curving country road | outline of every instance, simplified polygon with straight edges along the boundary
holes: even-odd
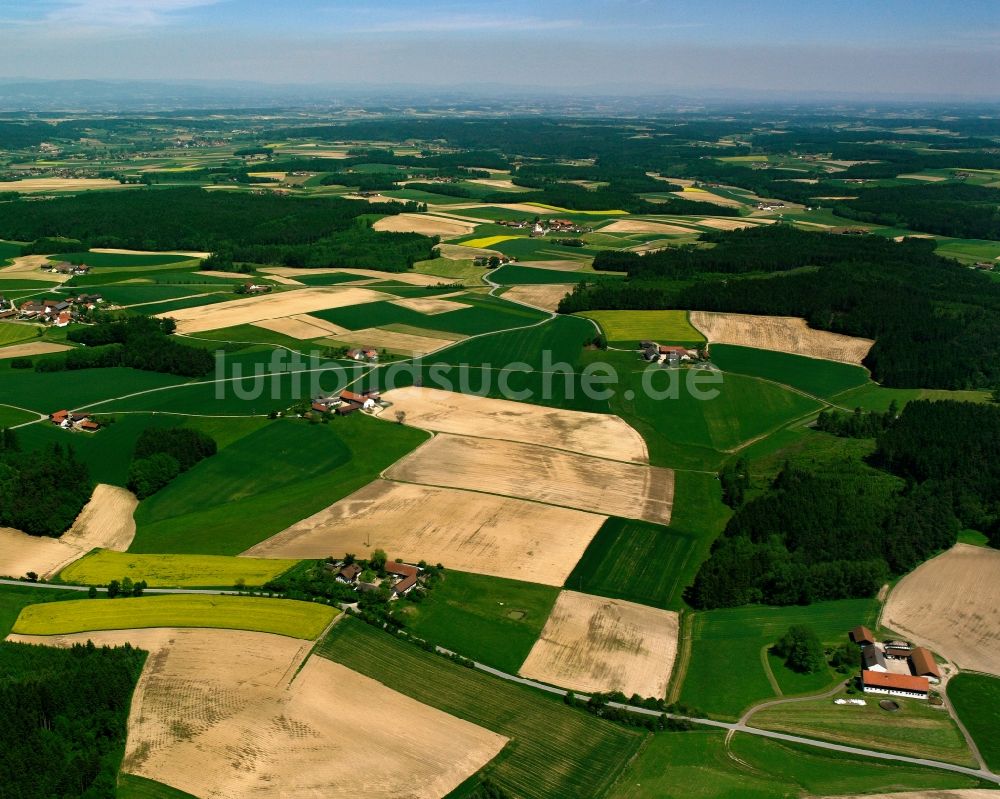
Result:
[[[748,714],[738,722],[725,722],[708,719],[672,714],[611,701],[608,705],[638,714],[656,717],[662,716],[735,733],[742,733],[842,753],[949,771],[1000,785],[1000,776],[985,768],[977,769],[955,765],[933,760],[910,757],[822,741],[806,737],[755,728],[744,724]],[[501,679],[559,696],[566,696],[569,691],[502,671],[478,662],[472,661],[474,668]],[[0,585],[8,585],[84,592],[89,591],[89,587],[63,584],[35,583],[9,579],[0,579]],[[199,589],[146,589],[147,594],[239,594],[232,590]],[[435,647],[439,653],[450,655],[457,654],[442,647]],[[579,700],[586,701],[590,698],[583,694],[574,694]]]

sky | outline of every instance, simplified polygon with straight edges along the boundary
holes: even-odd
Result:
[[[1000,0],[517,0],[412,1],[387,0],[0,0],[0,78],[159,80],[228,80],[368,87],[409,85],[431,89],[507,87],[557,92],[646,94],[714,92],[843,93],[855,96],[914,96],[1000,99]]]

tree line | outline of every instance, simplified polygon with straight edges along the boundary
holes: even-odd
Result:
[[[39,360],[35,366],[36,371],[47,372],[96,368],[125,367],[189,377],[199,377],[211,372],[216,364],[210,351],[186,345],[171,337],[175,327],[173,320],[131,315],[123,319],[105,318],[94,325],[70,330],[67,339],[85,345],[60,356]]]
[[[172,428],[148,428],[141,433],[136,442],[128,473],[127,486],[140,499],[150,496],[164,487],[177,476],[191,468],[202,460],[215,454],[217,450],[217,444],[211,436],[192,428],[176,427]]]
[[[0,727],[0,793],[20,799],[50,799],[54,797],[80,797],[84,799],[114,799],[117,792],[117,776],[125,746],[128,716],[132,695],[145,661],[146,653],[130,646],[97,648],[89,640],[86,645],[75,644],[71,649],[13,643],[0,643],[0,715],[5,721]]]
[[[14,430],[4,429],[0,435],[0,527],[11,527],[36,536],[57,537],[71,527],[74,521],[91,497],[93,485],[86,466],[77,460],[74,449],[57,444],[31,451],[23,451]]]
[[[562,314],[591,309],[683,309],[803,317],[813,328],[876,340],[864,362],[877,381],[887,386],[966,389],[1000,386],[1000,284],[933,253],[934,241],[906,239],[898,243],[875,236],[845,236],[801,231],[781,224],[764,228],[715,234],[703,239],[713,247],[672,248],[644,256],[627,253],[600,254],[594,266],[628,272],[628,280],[580,283],[558,306]]]

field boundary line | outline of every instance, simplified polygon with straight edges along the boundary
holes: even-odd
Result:
[[[770,644],[765,644],[761,649],[759,653],[762,667],[776,697],[783,697],[784,695],[770,665],[768,656],[770,647]]]

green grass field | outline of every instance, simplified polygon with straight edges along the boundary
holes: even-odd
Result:
[[[329,286],[343,283],[356,281],[363,278],[361,276],[343,272],[332,272],[323,274],[299,276],[293,279],[308,286]],[[391,277],[391,273],[387,273],[387,277]]]
[[[481,277],[486,271],[483,267],[473,266],[473,259],[455,260],[444,258],[436,258],[431,260],[414,263],[413,271],[417,273],[440,277],[444,280],[452,280],[465,282],[469,285],[482,285]]]
[[[893,698],[900,708],[892,713],[881,709],[876,696],[867,696],[865,706],[835,705],[831,698],[786,704],[765,709],[753,715],[748,723],[755,727],[920,758],[936,760],[972,767],[976,765],[961,733],[945,708],[929,706],[924,700]]]
[[[104,585],[113,580],[128,577],[135,582],[143,580],[151,587],[184,588],[217,587],[230,589],[240,581],[247,587],[258,587],[296,565],[296,560],[240,558],[230,556],[141,554],[99,550],[67,566],[58,576],[63,582],[90,585]]]
[[[645,522],[610,517],[595,537],[566,581],[565,587],[577,591],[636,602],[662,608],[677,608],[681,602],[681,594],[690,576],[692,554],[697,548],[697,538],[692,534]]]
[[[669,310],[665,311],[591,311],[583,312],[579,315],[598,321],[609,342],[625,344],[637,347],[639,341],[649,339],[661,344],[684,345],[696,345],[705,341],[705,337],[689,323],[687,311]]]
[[[17,370],[5,371],[0,382],[0,404],[10,404],[35,410],[47,414],[63,408],[78,408],[103,399],[166,386],[177,386],[187,381],[175,376],[118,367],[102,369],[90,369],[74,371],[70,380],[64,372],[37,373],[31,370]]]
[[[164,489],[143,501],[136,512],[137,533],[130,551],[144,553],[177,553],[234,555],[357,490],[375,478],[382,470],[427,439],[423,432],[399,425],[390,425],[358,414],[337,419],[326,426],[281,419],[250,433],[175,479]]]
[[[546,314],[496,298],[473,294],[450,297],[450,301],[464,304],[470,307],[432,315],[426,314],[397,305],[390,301],[371,303],[315,312],[313,315],[352,330],[391,325],[404,325],[423,330],[469,335],[500,331],[534,323],[546,318]]]
[[[619,279],[613,276],[599,274],[592,271],[569,271],[541,268],[522,266],[508,264],[493,272],[489,277],[493,282],[502,285],[564,284],[587,281]],[[537,260],[550,260],[559,258],[560,254],[549,254]]]
[[[185,298],[208,291],[220,291],[220,287],[212,286],[198,286],[194,287],[152,284],[126,284],[105,287],[101,289],[101,293],[107,302],[125,306],[134,304],[161,303]],[[227,293],[224,298],[233,300],[234,296]],[[153,308],[150,313],[159,312],[160,308]]]
[[[864,368],[842,363],[759,349],[730,345],[714,344],[711,349],[711,361],[725,372],[759,377],[789,386],[823,398],[830,398],[846,390],[869,384],[869,375]]]
[[[161,783],[131,774],[119,773],[116,795],[117,799],[197,799],[191,795]]]
[[[819,410],[821,406],[819,402],[765,381],[740,375],[645,366],[630,353],[600,353],[595,356],[616,366],[621,379],[619,388],[611,402],[611,410],[637,429],[647,442],[651,464],[679,468],[715,470],[735,450],[793,420]],[[704,399],[703,392],[717,392]]]
[[[445,660],[348,617],[336,625],[317,652],[421,702],[511,738],[503,752],[484,769],[484,773],[508,793],[526,799],[584,799],[603,796],[636,751],[646,735],[601,720],[523,686],[505,682]]]
[[[610,792],[609,799],[789,799],[793,797],[980,787],[987,787],[974,778],[939,770],[829,752],[811,747],[784,743],[746,734],[736,734],[727,750],[724,731],[697,730],[685,733],[666,733],[653,735]]]
[[[988,767],[995,771],[1000,769],[1000,737],[996,734],[1000,727],[1000,679],[982,674],[961,673],[951,678],[948,683],[947,694],[962,722],[975,742]]]
[[[38,338],[38,332],[41,328],[34,325],[10,322],[0,321],[0,347],[6,346]]]
[[[9,406],[0,405],[0,429],[9,427],[31,421],[37,418],[34,414]]]
[[[846,641],[847,631],[858,624],[874,625],[878,608],[876,600],[861,599],[816,603],[809,606],[778,607],[752,606],[695,613],[690,624],[691,651],[680,693],[680,700],[715,717],[733,719],[753,704],[776,696],[765,670],[766,652],[794,623],[812,627],[824,643],[836,644]],[[833,672],[801,676],[782,666],[773,674],[783,694],[818,692],[834,684]]]
[[[338,612],[327,605],[291,600],[236,596],[196,595],[164,595],[119,599],[83,599],[27,606],[21,611],[12,631],[19,634],[51,635],[103,630],[161,627],[187,627],[237,629],[271,633],[309,640],[318,637]]]
[[[541,632],[559,592],[557,588],[519,581],[447,570],[444,581],[429,592],[423,603],[411,605],[406,609],[407,628],[415,635],[468,657],[511,673],[517,672]]]

